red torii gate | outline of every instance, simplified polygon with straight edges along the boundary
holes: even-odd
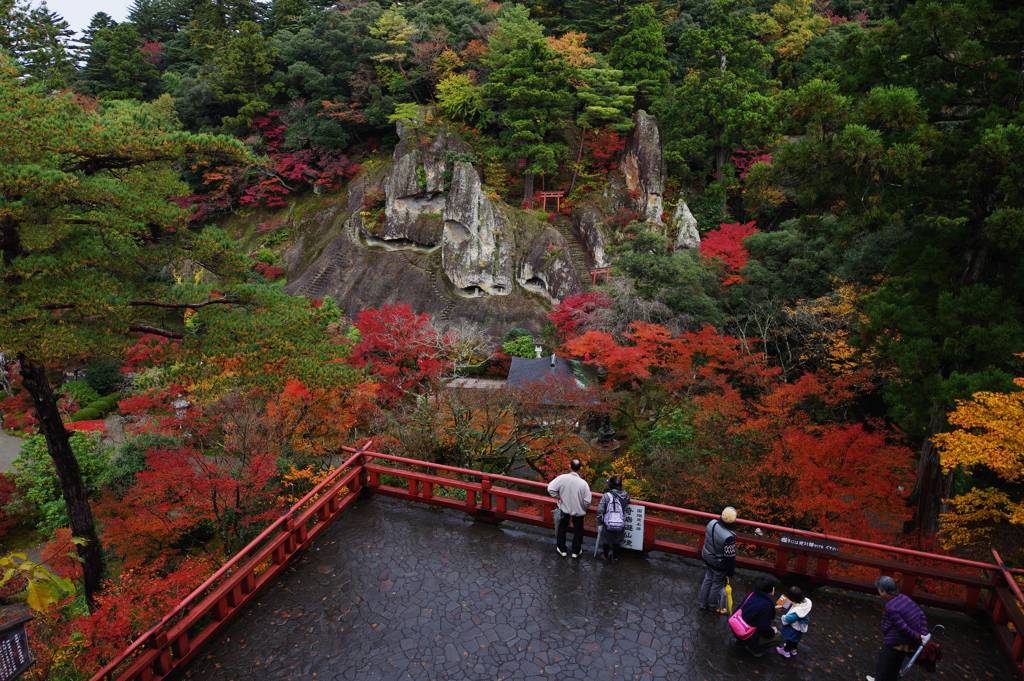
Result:
[[[538,192],[536,196],[542,200],[542,207],[546,212],[546,200],[553,197],[556,201],[556,211],[560,210],[560,203],[562,198],[564,198],[565,192],[563,191],[551,191],[549,192]]]
[[[598,277],[602,275],[604,276],[604,280],[607,284],[610,278],[611,267],[602,267],[600,268],[592,268],[590,271],[592,275],[592,286],[596,286],[598,282]]]

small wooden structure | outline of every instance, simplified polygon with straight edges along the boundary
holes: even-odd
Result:
[[[592,286],[596,286],[598,283],[598,278],[603,275],[605,284],[609,279],[610,275],[611,267],[603,267],[601,268],[592,268],[590,271],[592,275]]]
[[[537,197],[542,200],[542,207],[546,212],[546,200],[553,197],[556,201],[556,211],[560,210],[560,202],[563,197],[564,199],[565,191],[551,191],[549,192],[538,192]]]

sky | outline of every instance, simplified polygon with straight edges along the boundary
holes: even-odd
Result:
[[[50,10],[58,13],[66,20],[72,29],[80,33],[89,25],[94,14],[101,11],[105,12],[118,22],[125,21],[128,7],[132,4],[132,0],[46,0],[46,4]]]

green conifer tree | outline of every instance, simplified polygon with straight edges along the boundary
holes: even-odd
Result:
[[[185,213],[167,200],[189,191],[173,174],[170,163],[201,156],[215,163],[244,162],[247,157],[238,141],[169,131],[162,122],[169,117],[153,105],[123,102],[109,104],[97,111],[85,111],[68,97],[47,97],[21,83],[11,60],[0,54],[0,348],[19,359],[25,388],[32,396],[40,429],[61,481],[73,535],[86,541],[77,550],[83,561],[85,596],[92,606],[103,576],[103,557],[84,484],[47,375],[47,367],[65,363],[71,357],[115,355],[126,346],[133,331],[146,332],[168,323],[167,312],[181,313],[190,303],[205,305],[210,291],[191,290],[192,299],[175,298],[173,281],[157,275],[171,267],[193,262],[224,274],[241,274],[247,265],[232,253],[222,234],[186,229]]]
[[[527,10],[517,5],[499,18],[499,30],[491,35],[495,46],[487,56],[487,65],[492,69],[489,82],[484,86],[484,96],[499,113],[498,120],[504,127],[502,138],[505,143],[503,152],[508,158],[525,160],[524,204],[532,201],[534,176],[538,173],[553,172],[568,152],[567,146],[553,135],[572,120],[575,102],[570,81],[571,69],[545,42],[539,25],[529,20]]]
[[[775,136],[773,99],[779,84],[770,77],[771,56],[766,47],[757,41],[747,10],[751,4],[750,0],[723,0],[711,7],[707,15],[708,27],[691,29],[680,37],[678,52],[685,66],[682,82],[676,90],[674,100],[663,120],[666,125],[666,155],[672,160],[685,162],[712,155],[716,180],[721,181],[724,167],[737,147],[758,148]]]
[[[633,8],[628,15],[628,32],[616,41],[607,58],[612,67],[622,71],[623,82],[636,87],[636,108],[651,110],[654,104],[664,100],[671,95],[671,65],[668,59],[663,28],[651,5],[643,4]]]
[[[47,89],[52,90],[64,88],[74,71],[74,58],[71,39],[74,33],[62,16],[49,10],[44,0],[37,6],[26,0],[1,0],[0,5],[0,48],[12,55],[28,82],[40,84]]]
[[[213,88],[222,100],[236,107],[236,114],[222,118],[225,130],[248,127],[256,116],[267,109],[268,102],[281,87],[271,79],[277,52],[270,40],[262,34],[258,25],[253,22],[247,21],[240,24],[237,31],[230,34],[225,45],[217,51],[213,60]]]

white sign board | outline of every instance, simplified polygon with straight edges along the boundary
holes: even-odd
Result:
[[[622,543],[622,547],[639,551],[643,549],[644,525],[646,507],[634,504],[630,504],[626,510],[625,538]]]

